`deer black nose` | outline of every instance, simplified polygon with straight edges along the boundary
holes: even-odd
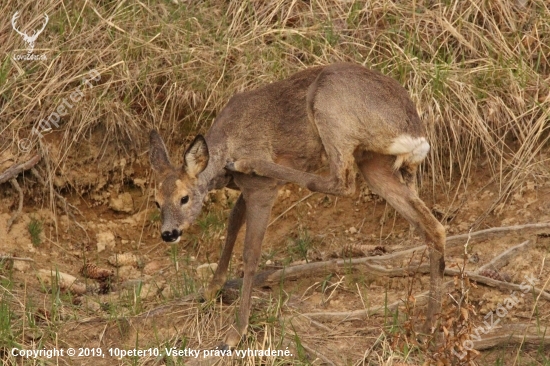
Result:
[[[174,229],[171,231],[166,231],[162,232],[161,236],[164,242],[174,242],[179,239],[182,233],[183,232],[176,230],[178,229]]]

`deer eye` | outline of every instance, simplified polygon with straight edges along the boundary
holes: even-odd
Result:
[[[189,200],[189,196],[188,195],[181,198],[181,205],[183,205],[187,204]]]
[[[160,208],[160,204],[156,201],[155,200],[155,205],[156,205],[159,210]]]

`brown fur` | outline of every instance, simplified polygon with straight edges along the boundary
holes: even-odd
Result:
[[[235,347],[247,330],[253,278],[260,258],[261,246],[278,187],[285,182],[293,182],[315,191],[340,195],[351,195],[355,189],[354,164],[358,166],[370,187],[392,205],[424,235],[431,248],[430,260],[431,266],[430,296],[426,326],[433,326],[441,305],[441,287],[444,265],[445,230],[415,193],[414,180],[417,166],[430,148],[425,141],[425,128],[405,90],[394,80],[358,65],[344,63],[307,69],[278,82],[234,96],[220,113],[205,137],[205,146],[198,137],[186,151],[183,168],[171,167],[163,142],[154,130],[151,134],[151,164],[164,182],[157,193],[157,201],[161,207],[163,238],[174,239],[196,218],[202,206],[202,201],[209,190],[226,186],[240,189],[242,193],[231,213],[226,241],[213,281],[204,296],[212,299],[225,282],[229,262],[238,231],[246,221],[244,252],[244,274],[241,303],[235,328],[225,341],[226,346]],[[323,164],[325,157],[331,172],[327,177],[314,174]],[[179,205],[184,195],[188,195],[188,203]]]

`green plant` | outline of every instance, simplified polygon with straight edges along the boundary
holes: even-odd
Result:
[[[14,320],[14,314],[10,307],[8,301],[4,295],[0,300],[0,344],[8,348],[12,347],[17,346],[15,330],[13,326]]]
[[[207,235],[217,232],[223,229],[225,225],[226,218],[223,212],[219,210],[210,210],[203,215],[197,220],[197,223],[203,233],[207,233]]]
[[[161,216],[160,211],[156,210],[154,211],[152,211],[149,215],[149,221],[153,224],[159,223],[161,220]]]
[[[43,229],[43,227],[42,222],[35,218],[31,218],[31,219],[27,227],[30,235],[32,244],[36,247],[40,245],[41,243],[41,236]]]
[[[296,237],[291,240],[288,247],[289,252],[292,257],[298,256],[299,258],[307,261],[307,254],[308,250],[312,247],[313,241],[306,229],[300,229]]]

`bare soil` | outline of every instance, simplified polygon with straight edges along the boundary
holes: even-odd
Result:
[[[0,195],[0,233],[2,254],[33,259],[5,264],[0,269],[1,279],[10,279],[11,289],[1,286],[5,296],[8,291],[16,314],[13,326],[23,330],[16,339],[28,349],[38,341],[46,347],[58,347],[147,348],[155,346],[206,349],[215,347],[234,318],[235,305],[207,305],[194,301],[177,301],[186,295],[195,294],[208,279],[208,272],[196,272],[198,265],[217,262],[225,236],[226,219],[238,193],[227,190],[212,193],[198,222],[175,248],[160,241],[158,215],[152,204],[153,186],[146,156],[142,154],[132,161],[108,158],[101,167],[82,164],[70,167],[59,186],[74,187],[60,191],[81,213],[72,210],[79,225],[58,206],[54,215],[48,204],[48,190],[43,190],[28,172],[19,178],[26,190],[24,213],[7,233],[6,223],[17,206],[17,192],[5,184]],[[298,315],[303,313],[352,311],[387,304],[427,290],[428,277],[388,278],[370,275],[360,268],[345,268],[335,273],[316,273],[275,287],[255,289],[251,336],[242,347],[289,346],[295,358],[299,358],[294,332],[299,336],[301,344],[318,351],[338,365],[354,364],[373,346],[372,364],[388,360],[375,342],[394,321],[391,315],[330,322],[312,322]],[[273,222],[264,241],[261,269],[280,268],[284,265],[364,255],[363,250],[375,248],[388,253],[423,243],[406,221],[381,199],[370,193],[361,180],[354,198],[347,199],[315,194],[288,210],[294,203],[311,193],[294,185],[284,187],[273,211]],[[474,173],[466,191],[454,197],[450,188],[430,187],[430,177],[424,177],[421,195],[446,226],[449,235],[487,228],[550,221],[550,183],[534,176],[506,201],[478,222],[499,195],[499,184],[489,181],[485,170],[481,168]],[[514,258],[502,271],[512,283],[521,283],[525,276],[535,276],[546,289],[550,278],[550,230],[518,232],[469,245],[465,270],[473,271],[505,250],[526,240],[533,241],[529,250]],[[102,294],[91,292],[79,296],[63,292],[53,297],[51,286],[40,282],[37,277],[38,270],[53,269],[74,276],[92,288],[96,282],[83,276],[80,270],[86,262],[114,271],[113,286]],[[536,322],[546,326],[550,324],[550,303],[527,296],[500,321],[507,324]],[[470,290],[469,299],[477,311],[476,324],[481,324],[484,315],[494,310],[510,293],[480,285]],[[519,352],[517,345],[482,352],[476,362],[481,365],[502,361],[511,365]],[[66,358],[46,361],[52,364],[126,364],[132,358],[105,357]],[[533,346],[522,346],[520,364],[539,364],[541,350]],[[463,266],[465,249],[460,246],[446,253],[447,267]],[[231,277],[240,276],[243,235],[237,242],[231,269]],[[137,259],[117,268],[109,262],[109,256],[131,252]],[[32,219],[43,224],[39,245],[32,245],[29,225]],[[161,358],[149,357],[144,364],[170,364]],[[323,363],[310,353],[304,358],[316,364]],[[420,253],[402,263],[406,265],[420,260]],[[158,315],[143,316],[148,310],[158,310]],[[52,302],[56,303],[57,314],[52,313]],[[31,318],[24,319],[25,310]]]

